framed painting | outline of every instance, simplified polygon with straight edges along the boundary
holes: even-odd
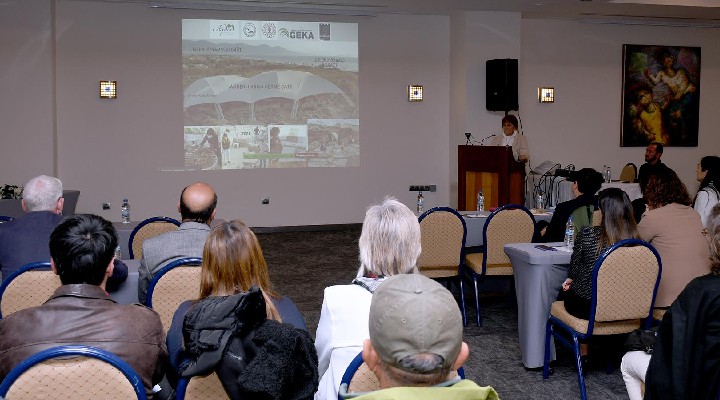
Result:
[[[701,47],[686,47],[624,44],[623,49],[622,111],[621,146],[645,146],[652,142],[658,142],[668,146],[697,147],[698,141]]]

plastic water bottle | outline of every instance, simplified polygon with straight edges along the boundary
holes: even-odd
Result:
[[[424,198],[422,192],[418,192],[417,203],[417,211],[418,215],[422,214],[424,209]]]
[[[121,247],[122,246],[118,245],[115,250],[114,257],[115,259],[120,260],[122,259],[122,256]]]
[[[544,192],[540,191],[539,190],[536,194],[535,199],[535,206],[537,211],[540,212],[544,212],[545,208],[545,196]]]
[[[121,210],[121,215],[122,223],[126,223],[124,224],[130,223],[130,209],[129,200],[124,198],[122,203]]]
[[[604,174],[605,182],[610,184],[612,175],[611,173],[611,170],[609,166],[605,166]]]
[[[570,216],[566,224],[564,243],[565,247],[572,249],[574,246],[574,236],[575,232],[574,223],[572,217],[573,216]]]
[[[476,211],[479,212],[485,211],[484,210],[484,195],[482,190],[480,190],[477,195],[477,202],[476,207],[477,207]]]

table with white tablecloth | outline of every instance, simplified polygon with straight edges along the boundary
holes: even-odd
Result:
[[[528,368],[543,367],[544,357],[545,329],[550,312],[550,306],[556,300],[562,284],[567,277],[571,254],[568,249],[558,247],[563,243],[547,243],[547,245],[557,249],[555,251],[543,250],[530,243],[518,243],[505,245],[504,249],[511,261],[513,267],[518,308],[518,333],[523,365]],[[551,341],[550,361],[555,359],[555,343]]]
[[[488,216],[492,213],[489,211],[478,212],[474,211],[459,211],[465,221],[467,230],[466,241],[466,247],[472,247],[481,246],[484,244],[483,237],[483,228]],[[540,220],[550,221],[552,214],[547,212],[543,213],[533,213],[536,222]]]

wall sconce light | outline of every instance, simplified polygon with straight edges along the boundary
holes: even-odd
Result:
[[[539,87],[538,90],[538,101],[541,103],[553,103],[554,101],[554,88],[550,87]]]
[[[423,99],[423,85],[419,85],[415,84],[417,85],[410,85],[406,88],[408,88],[408,101],[411,102],[415,102],[422,101]]]
[[[99,91],[100,98],[113,99],[117,98],[117,81],[100,81],[100,93]]]

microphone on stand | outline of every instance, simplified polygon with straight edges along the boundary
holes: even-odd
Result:
[[[482,145],[484,145],[484,141],[491,138],[497,136],[494,134],[492,134],[488,136],[481,140],[480,143]]]

